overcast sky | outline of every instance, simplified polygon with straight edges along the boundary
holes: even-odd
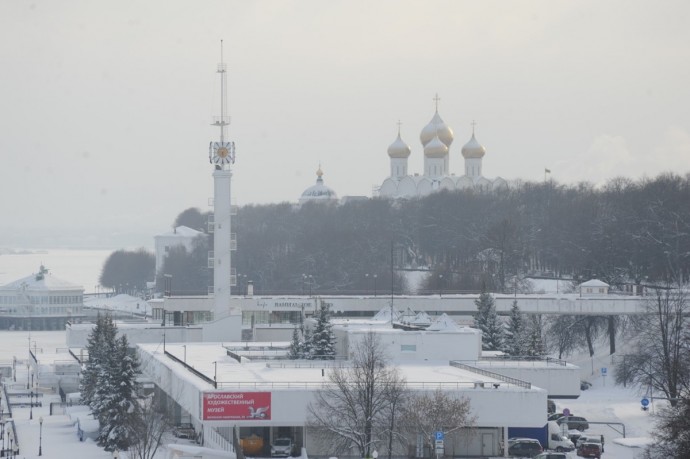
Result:
[[[460,149],[470,138],[472,120],[477,120],[476,137],[487,149],[482,171],[489,178],[543,180],[545,167],[559,183],[602,182],[613,176],[652,177],[664,171],[690,172],[690,5],[687,1],[371,1],[74,1],[1,1],[0,10],[0,246],[153,246],[153,235],[169,230],[177,213],[191,206],[206,210],[213,189],[207,144],[219,136],[210,123],[220,112],[218,66],[222,38],[228,70],[229,137],[238,145],[232,189],[236,205],[293,201],[316,180],[315,172],[321,163],[325,182],[340,195],[369,195],[389,174],[388,146],[396,138],[399,119],[403,139],[413,148],[408,170],[422,173],[423,155],[418,134],[434,115],[434,94],[440,94],[439,113],[456,134],[450,153],[450,171],[460,175],[464,169]]]

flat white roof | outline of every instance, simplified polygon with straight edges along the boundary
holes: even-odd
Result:
[[[334,366],[349,364],[345,361],[283,360],[238,362],[226,354],[228,343],[175,343],[166,345],[166,351],[212,380],[215,373],[218,383],[218,389],[295,389],[303,389],[320,385],[328,380],[328,374]],[[412,389],[434,389],[438,387],[461,389],[469,389],[474,388],[475,383],[499,383],[501,390],[510,390],[525,391],[530,390],[501,380],[452,366],[448,361],[391,361]],[[140,349],[169,368],[181,378],[203,391],[214,390],[213,385],[186,369],[183,365],[164,355],[162,344],[139,344]]]

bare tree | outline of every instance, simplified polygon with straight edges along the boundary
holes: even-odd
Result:
[[[162,443],[162,437],[165,432],[170,426],[165,416],[156,409],[154,397],[152,396],[141,400],[140,399],[138,412],[132,425],[130,426],[132,442],[128,450],[128,457],[135,459],[153,459]]]
[[[387,365],[387,360],[379,338],[374,333],[368,333],[354,348],[353,356],[346,366],[335,367],[328,375],[328,380],[322,389],[316,393],[314,402],[309,405],[310,424],[320,430],[324,440],[330,443],[335,453],[349,452],[353,448],[357,449],[360,457],[369,457],[372,450],[380,440],[377,436],[380,431],[384,418],[395,417],[405,384],[395,370]],[[390,435],[394,435],[395,427],[388,426]]]
[[[416,438],[417,434],[422,434],[425,444],[433,449],[433,433],[438,430],[447,433],[475,425],[476,417],[471,415],[470,402],[466,397],[457,398],[439,388],[432,393],[424,393],[415,395],[411,397],[404,410],[405,424],[405,429],[408,433],[408,438]]]
[[[684,328],[687,323],[686,317],[690,312],[683,290],[679,288],[656,289],[656,294],[648,303],[648,314],[644,317],[648,320],[639,322],[638,341],[636,350],[626,356],[625,363],[617,365],[616,383],[628,383],[660,392],[675,406],[683,388],[689,387],[690,363],[687,354],[690,350],[684,336]]]

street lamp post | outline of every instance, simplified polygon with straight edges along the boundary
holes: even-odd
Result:
[[[30,393],[30,420],[34,419],[33,418],[33,398],[34,396],[33,389]]]
[[[186,366],[186,345],[183,345],[184,351],[184,362]]]
[[[38,455],[41,456],[42,456],[42,429],[43,419],[42,415],[39,419],[39,451]]]
[[[4,430],[5,426],[4,415],[4,410],[1,404],[0,405],[0,456],[4,456],[5,445],[4,438]]]
[[[442,290],[443,284],[442,286],[443,280],[443,274],[439,274],[439,296],[442,296]]]
[[[313,275],[304,275],[304,278],[307,282],[308,280],[309,290],[309,297],[313,296],[312,295],[312,290],[313,282],[314,280]]]
[[[374,290],[374,295],[376,298],[377,294],[377,274],[373,274]]]

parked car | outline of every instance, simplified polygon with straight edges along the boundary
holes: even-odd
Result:
[[[531,458],[543,452],[543,449],[539,441],[535,439],[523,438],[516,438],[514,439],[509,439],[508,455],[511,457],[527,457]]]
[[[187,439],[196,439],[196,432],[194,428],[190,423],[184,423],[174,427],[172,432],[175,437]]]
[[[587,457],[599,459],[601,458],[601,443],[585,442],[578,447],[577,451],[577,455],[583,457]]]
[[[567,423],[569,429],[576,429],[580,431],[588,430],[589,426],[587,421],[584,417],[576,416],[570,416],[566,417],[564,416],[559,418],[556,422],[560,425]]]
[[[588,434],[590,435],[583,435],[578,438],[576,443],[576,447],[578,447],[582,444],[587,442],[594,443],[599,443],[601,446],[601,453],[605,452],[604,449],[603,435],[595,434],[597,435]]]
[[[560,418],[564,416],[562,412],[555,412],[551,414],[550,414],[547,419],[549,421],[556,421]]]
[[[278,438],[274,440],[271,446],[271,457],[289,457],[291,454],[293,446],[292,438]]]
[[[537,455],[534,459],[567,459],[567,457],[566,453],[560,452],[544,452],[542,453]]]

